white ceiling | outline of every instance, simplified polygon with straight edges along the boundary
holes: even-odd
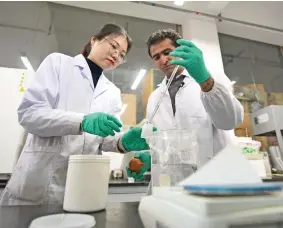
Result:
[[[225,20],[218,23],[218,32],[240,37],[278,45],[282,45],[283,42],[283,2],[279,1],[269,2],[265,1],[186,1],[182,7],[174,5],[173,1],[142,1],[138,2],[120,1],[113,2],[105,1],[70,1],[72,2],[65,1],[61,2],[57,0],[57,3],[95,10],[146,19],[184,25],[185,22],[190,19],[190,16],[195,16],[195,13],[189,13],[188,10],[209,14],[213,16],[220,14],[222,17],[239,21],[237,22],[251,23],[261,26],[265,26],[282,30],[282,31],[274,31],[270,29],[256,27],[252,27],[246,24],[233,22]]]
[[[142,10],[143,4],[153,7],[157,7],[164,6],[168,8],[163,8],[163,13],[170,19],[169,10],[186,10],[195,11],[208,14],[215,15],[221,14],[224,17],[246,22],[253,23],[261,25],[268,26],[275,28],[283,29],[283,1],[185,1],[183,6],[178,6],[174,4],[174,1],[139,1],[139,5],[140,11],[144,14],[149,13]],[[112,13],[122,14],[126,11],[132,11],[128,14],[130,14],[136,10],[134,5],[138,2],[121,1],[113,2],[92,1],[88,2],[80,1],[82,2],[77,1],[73,2],[63,1],[65,2],[55,1],[62,4],[71,5],[84,8],[95,9],[99,11],[110,11],[112,9],[111,4],[116,11]],[[158,21],[159,15],[154,15]],[[180,15],[185,12],[179,12]],[[134,14],[138,17],[139,17],[139,14]]]
[[[226,17],[228,18],[246,22],[253,23],[260,25],[267,26],[274,28],[283,29],[283,1],[185,1],[183,6],[178,6],[174,4],[174,1],[151,1],[158,6],[162,5],[163,6],[173,8],[177,10],[181,10],[184,9],[190,11],[195,11],[212,15],[217,16],[215,15],[221,14],[222,17]],[[143,3],[150,3],[148,0]]]
[[[219,15],[217,14],[221,13],[222,9],[226,7],[227,4],[229,4],[229,1],[185,1],[183,5],[182,6],[178,6],[174,4],[174,1],[152,1],[152,2],[157,4],[175,8],[178,9],[184,9],[206,13],[214,15]]]

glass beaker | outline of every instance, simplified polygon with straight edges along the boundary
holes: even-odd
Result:
[[[146,139],[150,147],[151,161],[151,181],[152,187],[165,186],[175,186],[179,182],[186,178],[190,175],[197,170],[198,160],[198,146],[196,133],[195,131],[181,130],[177,130],[168,130],[152,132]]]

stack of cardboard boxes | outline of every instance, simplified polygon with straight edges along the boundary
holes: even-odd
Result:
[[[260,109],[269,105],[283,105],[283,93],[266,93],[263,84],[246,84],[244,85],[234,85],[234,93],[238,100],[240,101],[244,108],[244,121],[240,125],[235,128],[235,135],[242,137],[252,137],[252,130],[251,125],[250,114]],[[274,144],[274,140],[277,140],[273,137],[255,137],[255,140],[260,141],[262,145],[261,150],[265,151],[269,145]]]
[[[137,121],[136,119],[137,111],[137,99],[135,94],[121,94],[121,96],[122,102],[124,107],[122,108],[125,110],[121,110],[124,112],[121,115],[121,119],[123,123],[123,125],[131,126],[135,126]]]

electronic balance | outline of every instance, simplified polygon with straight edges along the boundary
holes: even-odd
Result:
[[[245,196],[216,196],[214,197],[194,195],[190,194],[181,187],[166,188],[164,187],[154,187],[153,195],[142,198],[139,208],[139,213],[145,228],[283,228],[283,193],[279,191],[273,195]],[[273,185],[273,187],[278,188],[278,185]]]
[[[271,162],[272,168],[281,173],[283,172],[283,136],[282,138],[283,132],[283,105],[270,105],[251,114],[251,122],[254,136],[276,136],[278,142],[273,145],[269,145],[268,151],[270,155]]]

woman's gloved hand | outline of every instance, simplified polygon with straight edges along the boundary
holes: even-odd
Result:
[[[149,153],[150,152],[136,152],[133,159],[130,162],[128,166],[126,166],[126,169],[128,177],[131,177],[135,179],[135,181],[140,181],[144,180],[144,174],[151,166],[151,157]]]
[[[209,79],[210,75],[205,65],[204,59],[203,56],[202,51],[191,42],[183,39],[178,39],[177,43],[182,46],[177,47],[174,51],[170,53],[170,55],[179,58],[183,58],[181,59],[175,59],[170,61],[171,64],[174,64],[182,66],[187,70],[191,77],[193,77],[199,84]]]
[[[122,145],[127,152],[134,151],[149,150],[149,147],[145,139],[141,137],[142,129],[141,127],[136,127],[130,130],[122,136],[121,141]],[[154,127],[152,131],[156,131],[158,129]]]
[[[111,115],[106,113],[99,112],[86,115],[83,120],[81,125],[82,131],[95,135],[101,136],[102,137],[106,137],[110,135],[112,136],[116,135],[114,131],[119,132],[122,125],[118,119]]]

